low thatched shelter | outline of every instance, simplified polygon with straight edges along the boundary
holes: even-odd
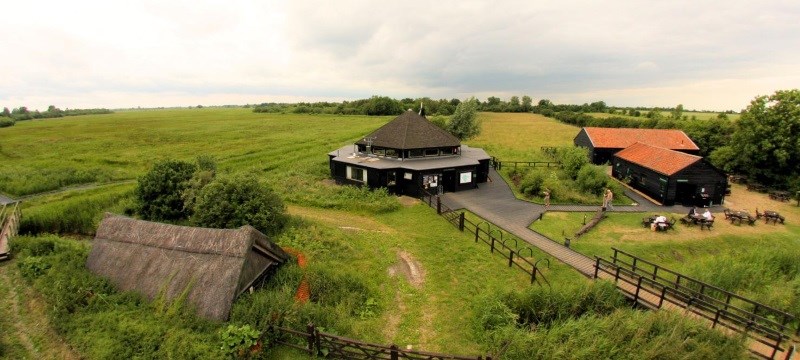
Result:
[[[109,279],[121,290],[140,292],[152,300],[162,292],[170,300],[187,291],[186,304],[194,307],[199,315],[214,320],[227,320],[234,299],[260,280],[267,271],[288,259],[288,255],[252,226],[244,226],[236,230],[200,228],[149,222],[106,213],[98,229],[87,262],[87,268],[94,273]]]

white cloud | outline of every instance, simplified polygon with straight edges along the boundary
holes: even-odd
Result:
[[[240,103],[295,99],[302,100],[358,98],[378,94],[400,97],[445,97],[530,95],[535,98],[582,102],[602,100],[623,105],[672,105],[682,102],[687,108],[740,109],[755,95],[797,86],[798,70],[789,65],[800,63],[799,5],[794,2],[712,2],[678,1],[663,3],[558,1],[512,1],[374,2],[345,0],[327,4],[308,1],[143,1],[125,2],[91,1],[55,2],[34,0],[3,5],[7,21],[0,42],[8,50],[0,63],[0,106],[44,108],[51,103],[61,107],[105,106],[112,107]]]

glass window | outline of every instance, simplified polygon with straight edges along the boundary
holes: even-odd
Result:
[[[423,150],[421,149],[414,149],[409,151],[409,157],[422,157],[423,155]]]
[[[438,156],[439,154],[439,153],[438,149],[425,149],[424,152],[424,156]]]
[[[387,173],[387,186],[392,186],[396,185],[396,172],[392,171]]]
[[[347,178],[351,180],[362,182],[366,182],[366,172],[365,170],[361,168],[347,166]]]
[[[386,152],[386,149],[382,148],[373,148],[373,154],[380,156],[385,156]]]
[[[390,157],[398,157],[398,154],[396,149],[385,149],[385,156]]]

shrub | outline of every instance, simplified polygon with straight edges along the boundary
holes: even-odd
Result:
[[[138,201],[138,212],[145,220],[165,221],[174,221],[187,218],[189,213],[184,204],[182,193],[189,186],[189,182],[197,168],[193,163],[171,160],[157,162],[150,171],[139,179],[135,194]]]
[[[268,187],[260,184],[254,176],[241,176],[225,177],[219,178],[210,183],[200,191],[194,211],[193,222],[200,226],[219,228],[237,228],[244,225],[249,225],[266,234],[275,234],[282,229],[287,221],[286,208],[281,198]]]
[[[589,162],[588,153],[586,149],[581,147],[566,147],[564,148],[558,148],[557,154],[562,164],[564,172],[572,179],[576,179],[581,168],[590,163]]]
[[[13,119],[9,118],[0,118],[0,128],[7,127],[9,127],[15,125],[15,121]]]
[[[519,186],[521,192],[527,196],[532,197],[538,195],[542,190],[543,185],[545,181],[545,176],[543,172],[533,170],[527,173],[522,179]]]
[[[585,164],[578,172],[576,182],[579,188],[584,192],[596,195],[601,195],[607,186],[608,178],[603,167],[589,164]]]
[[[260,334],[258,330],[254,329],[248,325],[237,326],[233,325],[229,325],[221,331],[221,342],[222,340],[221,350],[227,354],[232,358],[241,358],[248,354],[259,342]]]

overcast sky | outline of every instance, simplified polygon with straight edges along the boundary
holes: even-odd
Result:
[[[800,1],[465,1],[196,1],[82,1],[0,0],[3,17],[0,33],[0,106],[45,109],[50,104],[63,108],[105,107],[109,108],[205,105],[356,99],[371,96],[453,98],[528,95],[535,100],[546,98],[558,103],[582,103],[602,100],[613,106],[674,106],[680,103],[687,109],[741,110],[756,96],[770,94],[776,90],[800,87]]]

